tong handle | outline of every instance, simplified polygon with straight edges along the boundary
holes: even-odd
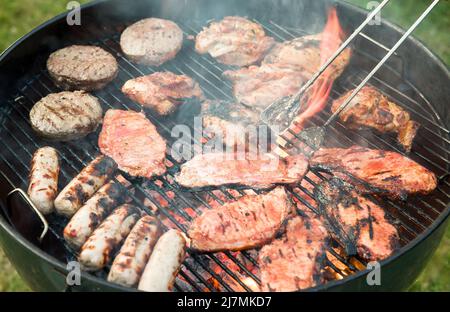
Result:
[[[308,82],[304,85],[301,88],[298,92],[294,94],[286,104],[286,105],[290,110],[301,98],[301,97],[305,92],[319,77],[329,66],[342,52],[353,40],[362,30],[382,9],[390,0],[383,0],[383,2],[374,10],[370,13],[362,24],[357,28],[354,31],[341,45],[335,52],[320,68]],[[261,117],[264,121],[264,116],[271,108],[276,103],[272,103],[270,106],[265,109],[261,115]]]
[[[419,25],[439,2],[441,0],[434,0],[422,14],[404,34],[388,52],[383,58],[372,70],[363,80],[358,86],[351,94],[341,105],[330,117],[325,123],[324,127],[328,126],[332,122],[333,122],[348,105],[359,92],[375,74],[384,64],[395,52],[399,47],[410,35]]]

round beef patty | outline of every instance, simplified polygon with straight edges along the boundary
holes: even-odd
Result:
[[[149,18],[137,22],[125,29],[121,36],[120,42],[122,50],[132,61],[146,65],[159,66],[169,60],[174,58],[182,47],[183,39],[183,32],[174,22],[167,20],[155,18]]]
[[[118,72],[118,65],[116,60],[113,55],[98,47],[94,46],[88,46],[74,45],[59,50],[51,54],[47,62],[47,68],[56,85],[66,90],[83,90],[88,91],[97,90],[103,88],[117,76]]]
[[[98,100],[93,96],[83,91],[70,92],[66,91],[65,92],[50,94],[42,99],[34,105],[30,112],[30,118],[33,129],[42,137],[53,140],[66,141],[79,139],[96,130],[102,119],[103,112]]]

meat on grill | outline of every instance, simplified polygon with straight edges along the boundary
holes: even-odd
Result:
[[[166,170],[165,162],[166,142],[159,134],[155,126],[146,118],[144,114],[131,111],[115,110],[108,110],[104,118],[103,127],[99,137],[99,146],[103,154],[108,155],[116,161],[120,169],[126,172],[132,176],[145,177],[149,178],[164,174]]]
[[[139,21],[128,27],[123,32],[120,39],[121,49],[128,58],[135,62],[146,65],[159,66],[175,57],[182,47],[183,41],[183,32],[175,22],[157,18],[148,18]]]
[[[159,114],[162,115],[167,115],[174,111],[181,104],[183,99],[195,98],[202,98],[203,94],[197,82],[185,75],[177,75],[171,72],[157,72],[150,75],[140,77],[127,81],[122,88],[122,92],[130,98],[145,107],[151,108]]]
[[[184,235],[179,231],[171,229],[160,237],[155,246],[148,262],[146,265],[138,285],[139,290],[150,292],[167,292],[172,290],[177,275],[186,256],[186,240]]]
[[[327,233],[326,229],[319,217],[309,213],[292,219],[288,222],[286,232],[284,236],[263,247],[259,253],[258,259],[261,275],[261,291],[294,291],[308,288],[316,286],[324,282],[323,276],[321,271],[325,257],[325,252]]]
[[[255,195],[246,195],[240,198],[236,201],[227,203],[220,207],[205,211],[202,215],[194,219],[190,227],[188,234],[191,239],[191,247],[204,252],[213,252],[227,250],[243,250],[261,246],[272,240],[280,231],[289,215],[292,211],[292,204],[283,186],[277,188],[267,194]]]
[[[114,79],[118,73],[118,65],[116,60],[113,55],[99,47],[93,46],[88,46],[74,45],[59,50],[51,54],[47,62],[47,69],[55,84],[65,90],[82,90],[89,91],[101,89]]]
[[[427,194],[433,191],[437,186],[437,180],[435,174],[414,161],[395,152],[379,150],[374,150],[358,146],[354,146],[348,149],[336,148],[323,148],[316,152],[311,161],[311,166],[319,168],[335,173],[349,182],[355,184],[363,193],[378,193],[385,194],[393,198],[398,198],[405,199],[408,194]]]
[[[76,91],[72,92],[64,91],[64,92],[49,94],[36,103],[30,111],[30,119],[33,130],[40,136],[50,140],[67,141],[79,139],[96,130],[101,121],[103,110],[97,98],[83,91]]]
[[[126,201],[125,186],[119,182],[111,181],[100,188],[75,214],[65,228],[63,233],[66,241],[72,248],[78,250],[86,241],[92,233],[100,224],[117,206],[121,205]]]
[[[224,145],[228,147],[233,147],[237,145],[246,146],[247,140],[253,142],[256,134],[249,131],[249,126],[256,126],[259,121],[259,114],[252,110],[236,102],[214,101],[205,101],[202,105],[201,112],[203,127],[203,136],[215,144],[217,139]]]
[[[233,82],[233,93],[237,101],[254,109],[263,110],[272,103],[284,97],[295,94],[307,80],[303,72],[290,68],[282,67],[277,64],[264,64],[260,66],[252,66],[236,70],[229,70],[224,72],[224,76]]]
[[[58,195],[54,201],[54,205],[57,213],[67,217],[71,217],[81,208],[83,204],[111,179],[117,168],[117,163],[111,158],[103,155],[97,157],[90,163],[73,179],[65,187]]]
[[[316,35],[303,36],[292,40],[277,44],[263,60],[263,65],[268,64],[272,64],[284,68],[290,68],[299,72],[302,72],[308,79],[314,75],[320,68],[322,59],[320,49],[322,38],[322,34],[314,34]],[[348,64],[351,56],[351,50],[348,48],[343,51],[327,70],[331,73],[331,79],[333,80],[340,76],[345,68]]]
[[[275,43],[273,38],[266,36],[265,32],[262,26],[245,18],[236,16],[227,16],[221,21],[212,23],[197,35],[195,48],[198,53],[203,54],[209,53],[213,57],[223,64],[241,66],[245,66],[253,64],[261,60],[267,52]]]
[[[271,154],[225,153],[211,153],[197,155],[191,160],[181,166],[181,171],[176,177],[176,181],[181,185],[185,187],[198,188],[209,186],[216,186],[233,184],[250,186],[257,188],[267,188],[275,184],[290,184],[298,182],[302,179],[308,168],[308,160],[302,155],[290,156],[283,160]]]
[[[348,107],[339,115],[342,122],[348,127],[352,129],[370,128],[376,130],[381,133],[396,133],[398,142],[402,145],[406,152],[410,152],[414,138],[419,128],[419,124],[411,119],[409,113],[399,106],[391,101],[380,92],[369,86],[365,86],[350,103]],[[331,109],[334,114],[339,107],[354,90],[350,90],[338,99],[334,101]]]
[[[60,161],[58,152],[56,149],[47,146],[39,149],[34,153],[31,164],[31,169],[29,177],[29,185],[27,194],[29,195],[30,199],[40,212],[46,215],[52,213],[54,210],[54,201],[57,195],[58,187],[58,181],[60,169]]]
[[[344,246],[348,255],[358,255],[366,261],[380,261],[390,256],[399,246],[399,235],[397,230],[389,221],[386,217],[383,209],[375,202],[358,194],[354,188],[349,184],[333,177],[330,181],[324,182],[315,189],[315,196],[319,204],[320,210],[327,220],[325,222],[336,240],[340,241]]]

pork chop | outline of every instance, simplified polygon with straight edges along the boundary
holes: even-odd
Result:
[[[434,173],[414,161],[395,152],[379,150],[374,150],[358,146],[354,146],[348,149],[336,148],[323,148],[316,152],[311,160],[311,166],[339,174],[340,177],[354,184],[364,193],[378,193],[385,194],[393,198],[398,198],[405,199],[408,194],[427,194],[433,191],[437,186],[437,179]]]
[[[295,291],[316,286],[324,282],[324,279],[321,273],[325,256],[326,239],[328,234],[320,218],[314,215],[306,216],[296,217],[290,220],[287,225],[286,234],[282,237],[263,247],[259,252],[258,261],[261,273],[261,290],[282,292]]]
[[[282,227],[284,222],[292,210],[292,204],[285,191],[284,187],[278,187],[267,194],[255,195],[245,195],[234,202],[226,203],[221,207],[206,211],[192,222],[188,234],[191,239],[191,247],[198,250],[206,252],[211,252],[227,250],[241,250],[248,249],[263,245],[273,239]]]
[[[321,212],[325,217],[327,226],[335,239],[343,244],[349,257],[357,254],[366,261],[380,261],[390,256],[399,246],[399,235],[397,230],[387,218],[383,209],[375,202],[358,194],[351,185],[336,178],[334,178],[329,181],[321,183],[315,190],[315,196],[319,204]]]
[[[166,170],[164,162],[166,149],[166,141],[159,135],[155,126],[146,118],[144,114],[131,111],[115,110],[108,110],[104,119],[102,132],[99,137],[99,146],[103,154],[107,155],[116,161],[120,169],[133,176],[150,178],[156,176],[164,174]]]
[[[301,181],[308,168],[308,160],[302,154],[288,157],[282,160],[276,156],[269,154],[258,155],[239,153],[210,153],[208,154],[200,154],[181,166],[181,172],[176,176],[175,180],[181,185],[185,187],[198,188],[209,186],[216,186],[232,184],[244,185],[259,188],[267,188],[275,184],[292,184]]]

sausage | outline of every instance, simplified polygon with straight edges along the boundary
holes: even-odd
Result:
[[[82,247],[79,257],[79,261],[84,269],[88,271],[93,271],[100,270],[106,266],[110,261],[114,251],[117,249],[130,232],[133,227],[138,220],[140,216],[138,209],[131,205],[125,204],[115,210],[93,233]]]
[[[55,207],[57,212],[68,217],[72,217],[79,208],[101,187],[111,178],[117,168],[117,165],[113,159],[106,156],[100,156],[95,159],[78,174],[61,192],[57,197],[55,201]]]
[[[171,290],[175,281],[175,278],[185,257],[186,249],[186,240],[181,232],[174,230],[169,230],[159,239],[155,246],[152,254],[146,266],[143,274],[140,280],[138,288],[140,290],[151,292],[166,292]]]
[[[161,230],[159,221],[153,217],[149,216],[144,216],[139,220],[130,233],[116,258],[115,258],[108,276],[108,281],[125,286],[133,287],[137,286],[139,280],[152,252],[154,246],[161,234]]]
[[[58,153],[53,147],[44,147],[39,149],[34,153],[31,164],[31,169],[29,179],[28,196],[29,194],[30,199],[39,211],[44,214],[50,214],[54,209],[54,201],[57,194],[58,183],[58,179],[60,168],[60,162]]]
[[[91,234],[99,225],[112,211],[116,207],[124,203],[127,197],[125,193],[125,186],[121,185],[118,182],[112,181],[102,187],[78,210],[64,229],[64,238],[70,246],[77,250],[83,245]]]

